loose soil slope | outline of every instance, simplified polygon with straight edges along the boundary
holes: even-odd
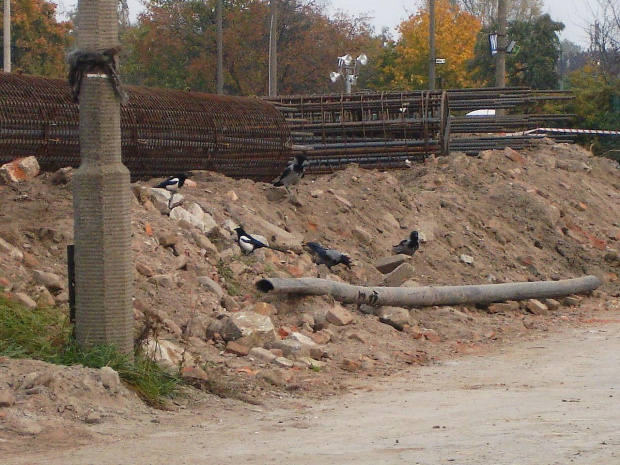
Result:
[[[475,158],[456,153],[396,172],[365,171],[353,166],[330,175],[305,178],[294,195],[264,183],[230,179],[208,171],[193,174],[197,186],[182,189],[184,209],[207,212],[215,223],[208,227],[169,216],[165,201],[158,201],[149,188],[156,181],[135,183],[133,204],[134,312],[137,333],[148,326],[148,336],[159,341],[158,355],[174,366],[183,366],[185,375],[194,385],[206,387],[223,397],[266,404],[337,393],[353,384],[463,353],[483,353],[494,344],[530,337],[559,325],[578,324],[600,309],[616,310],[620,202],[617,163],[594,157],[578,146],[545,142],[532,152],[488,151]],[[454,285],[562,279],[594,273],[605,284],[589,298],[568,300],[556,310],[534,316],[523,303],[485,308],[471,306],[410,309],[406,324],[384,324],[372,309],[343,308],[329,299],[274,296],[259,293],[253,286],[258,278],[316,276],[362,285],[382,284],[383,276],[372,264],[416,228],[425,240],[409,261],[416,273],[402,285]],[[0,400],[7,395],[6,407],[0,406],[0,440],[7,451],[92,440],[107,425],[172,420],[173,415],[148,409],[128,389],[104,386],[99,371],[75,367],[53,367],[42,362],[0,359]],[[49,291],[36,280],[35,271],[48,271],[66,280],[66,245],[72,243],[72,205],[70,183],[56,185],[47,173],[25,183],[0,187],[2,200],[0,238],[22,254],[21,259],[8,252],[0,254],[0,284],[8,295],[26,294],[43,304],[54,301],[66,306],[66,289]],[[275,341],[225,335],[225,324],[239,310],[268,316],[275,327]],[[299,244],[312,240],[352,255],[354,268],[316,266]],[[242,223],[248,232],[261,234],[277,245],[290,247],[291,252],[261,251],[242,257],[231,228]],[[170,405],[195,407],[200,404],[234,406],[235,402],[191,393]],[[258,345],[284,357],[272,364],[245,352]],[[336,321],[329,312],[352,316],[352,321]],[[290,350],[294,338],[302,339],[301,350]]]

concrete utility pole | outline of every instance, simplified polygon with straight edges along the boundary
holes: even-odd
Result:
[[[222,4],[222,0],[217,0],[216,11],[217,35],[216,39],[217,51],[217,62],[216,85],[216,93],[220,95],[224,94],[223,89],[224,82],[223,75],[223,21]]]
[[[76,335],[79,346],[89,346],[102,344],[113,345],[122,353],[133,354],[132,267],[131,248],[131,195],[129,170],[121,163],[120,101],[107,75],[96,66],[93,70],[85,70],[79,93],[79,123],[81,163],[73,178],[76,297]],[[118,46],[118,25],[117,0],[79,0],[77,17],[78,29],[77,47],[80,52],[100,53]]]
[[[429,53],[429,88],[431,91],[435,89],[435,82],[436,80],[435,75],[436,61],[435,38],[435,0],[429,0],[429,22],[430,26]]]
[[[3,70],[8,73],[12,72],[11,71],[11,5],[10,0],[4,0],[3,33]]]
[[[277,87],[277,0],[270,0],[270,11],[271,17],[270,34],[269,57],[269,97],[273,98],[277,96],[278,92]]]
[[[506,60],[507,34],[507,26],[506,22],[507,10],[507,0],[498,0],[498,23],[496,65],[496,87],[505,88]]]

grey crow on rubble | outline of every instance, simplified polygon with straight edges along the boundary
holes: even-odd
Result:
[[[352,265],[351,259],[348,255],[332,249],[326,249],[316,242],[309,242],[305,246],[316,255],[319,264],[325,264],[329,268],[342,263],[350,269]]]
[[[184,184],[189,175],[182,173],[175,176],[170,177],[164,181],[161,182],[153,187],[158,188],[165,189],[171,193],[171,195],[168,204],[168,209],[171,206],[174,195]]]
[[[306,156],[302,154],[295,155],[295,160],[290,162],[290,163],[280,176],[278,180],[274,181],[273,185],[277,187],[284,186],[290,194],[289,186],[297,185],[304,176],[305,169],[307,168],[308,164],[306,160]]]
[[[283,252],[288,252],[282,249],[270,246],[267,244],[245,232],[244,228],[241,226],[234,229],[238,236],[237,240],[238,244],[242,250],[245,255],[250,254],[255,250],[261,248],[267,248]]]
[[[400,254],[413,255],[419,248],[419,238],[418,231],[415,230],[410,233],[409,239],[404,239],[398,244],[392,247],[395,254]]]

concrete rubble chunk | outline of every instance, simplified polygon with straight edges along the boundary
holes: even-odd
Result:
[[[225,352],[234,354],[240,357],[244,357],[248,355],[250,351],[250,347],[235,341],[229,341],[226,346]]]
[[[0,184],[12,184],[30,180],[39,175],[40,167],[37,160],[33,155],[29,157],[19,158],[0,166]]]
[[[11,258],[15,260],[22,261],[24,257],[22,252],[16,247],[10,244],[0,237],[0,254],[7,255]]]
[[[353,229],[352,234],[357,240],[363,243],[370,245],[373,241],[373,236],[367,231],[361,227],[358,226]]]
[[[203,211],[203,209],[197,203],[193,202],[187,206],[187,209],[179,206],[173,208],[170,212],[170,218],[178,221],[183,220],[188,222],[205,234],[208,235],[217,227],[217,224],[211,215]]]
[[[415,268],[411,264],[407,263],[403,263],[395,269],[384,277],[384,285],[391,287],[397,287],[401,285],[406,281],[416,276]]]
[[[221,286],[215,281],[211,278],[207,276],[198,276],[196,279],[198,283],[199,283],[213,293],[220,299],[225,295],[225,293]]]
[[[16,292],[18,293],[13,294],[14,300],[27,308],[31,309],[33,310],[37,308],[37,303],[31,297],[26,294],[21,292]]]
[[[335,303],[326,313],[326,319],[328,322],[337,326],[345,326],[351,324],[353,321],[353,315],[347,310],[339,304]]]
[[[158,275],[155,275],[147,279],[147,282],[151,283],[164,288],[165,289],[174,289],[176,286],[176,282],[173,276],[168,274],[162,274]]]
[[[116,393],[120,390],[121,386],[121,382],[120,377],[117,371],[110,367],[102,367],[99,371],[99,376],[102,383],[105,388],[112,393]]]
[[[0,408],[7,407],[14,405],[16,401],[14,393],[11,389],[2,389],[4,390],[0,390]]]
[[[548,310],[547,306],[538,300],[536,299],[529,299],[526,304],[526,307],[528,311],[535,315],[544,315],[548,314]]]
[[[387,306],[378,307],[375,311],[375,315],[379,317],[380,322],[387,324],[391,326],[400,331],[402,331],[405,325],[410,324],[409,311],[404,308]]]
[[[65,185],[71,182],[73,175],[74,169],[71,167],[63,167],[54,172],[50,178],[51,182],[55,185]]]
[[[236,340],[242,337],[245,343],[251,346],[263,346],[267,343],[276,340],[276,335],[273,323],[269,317],[249,311],[240,311],[232,314],[226,321],[222,330],[222,336],[226,340],[226,335],[237,336],[228,340]]]
[[[386,274],[391,272],[395,270],[399,266],[404,263],[408,261],[410,257],[404,254],[399,254],[381,258],[375,262],[375,266],[382,274]]]
[[[153,339],[149,339],[146,344],[145,348],[146,354],[154,359],[156,363],[165,368],[175,370],[180,366],[183,358],[184,349],[171,341],[162,339],[157,340]]]
[[[277,357],[277,356],[268,350],[262,347],[255,347],[250,350],[248,355],[252,358],[259,362],[269,363],[273,363]]]
[[[33,276],[36,281],[43,285],[52,293],[58,291],[65,289],[65,280],[59,276],[53,273],[40,270],[33,270]]]

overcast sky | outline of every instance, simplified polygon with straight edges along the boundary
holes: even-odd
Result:
[[[391,30],[394,37],[396,37],[395,27],[412,14],[416,13],[419,1],[412,0],[322,0],[324,4],[328,6],[328,15],[340,10],[354,16],[366,13],[374,19],[370,22],[374,25],[376,33],[380,33],[383,27],[387,26]],[[587,49],[589,42],[586,30],[587,24],[592,22],[593,15],[588,5],[594,5],[597,0],[544,0],[545,6],[544,12],[549,14],[553,20],[563,22],[567,28],[560,34],[560,40],[567,39]],[[128,0],[130,15],[132,22],[142,8],[140,0]],[[76,6],[78,0],[51,0],[59,4],[59,11]]]

